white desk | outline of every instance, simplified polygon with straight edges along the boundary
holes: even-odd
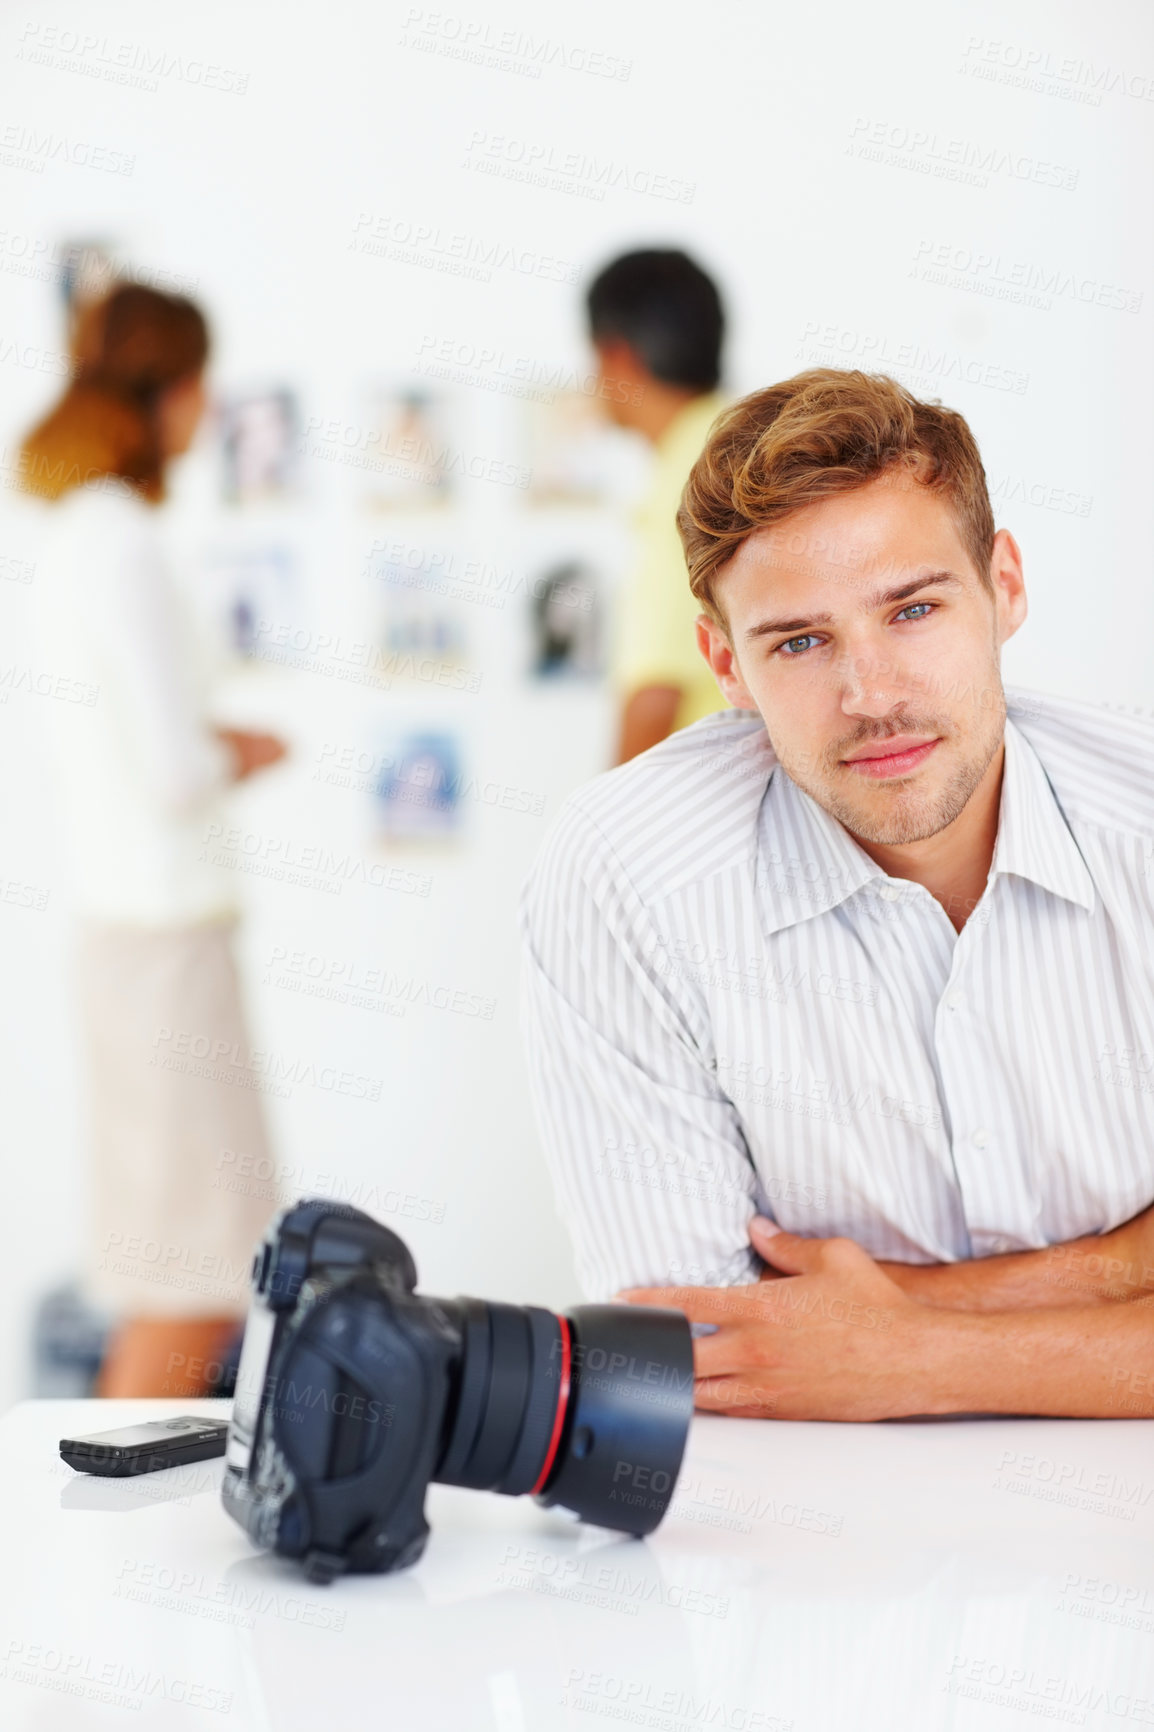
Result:
[[[3,1573],[0,1595],[0,1724],[6,1732],[86,1732],[90,1728],[221,1728],[228,1732],[552,1732],[643,1726],[666,1732],[928,1732],[1075,1724],[1104,1732],[1154,1725],[1154,1422],[966,1421],[849,1426],[697,1419],[673,1513],[648,1543],[576,1526],[530,1502],[433,1486],[427,1506],[433,1531],[423,1562],[404,1575],[310,1586],[287,1564],[255,1554],[218,1503],[220,1460],[118,1483],[74,1474],[58,1460],[58,1438],[221,1404],[36,1402],[15,1409],[0,1425]]]

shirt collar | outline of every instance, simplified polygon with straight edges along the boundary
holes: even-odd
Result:
[[[773,769],[760,814],[757,859],[757,885],[765,931],[771,934],[840,905],[872,879],[895,884],[838,821],[797,785],[778,763]],[[1092,912],[1096,902],[1093,880],[1036,753],[1008,716],[1004,733],[1005,749],[998,832],[990,874],[1016,874]]]
[[[773,769],[760,814],[757,859],[757,885],[766,933],[771,934],[838,906],[871,878],[883,879],[886,875],[839,822],[793,781],[779,763]]]
[[[1005,729],[1005,754],[998,832],[990,874],[1013,874],[1030,880],[1041,887],[1092,912],[1097,901],[1093,879],[1060,806],[1040,759],[1021,731],[1007,718]]]

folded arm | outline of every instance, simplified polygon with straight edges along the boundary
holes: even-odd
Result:
[[[695,1342],[696,1402],[702,1409],[749,1417],[861,1421],[917,1415],[978,1412],[1114,1418],[1154,1417],[1154,1293],[1120,1304],[1103,1303],[985,1312],[922,1304],[908,1295],[861,1247],[846,1239],[817,1240],[779,1232],[766,1241],[766,1253],[783,1278],[732,1288],[649,1288],[624,1295],[636,1303],[672,1305],[715,1330]]]
[[[1154,1206],[1113,1231],[1033,1251],[981,1258],[954,1264],[918,1266],[886,1262],[880,1266],[907,1295],[926,1305],[979,1312],[1066,1308],[1138,1299],[1154,1293]]]

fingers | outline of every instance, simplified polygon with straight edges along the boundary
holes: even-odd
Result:
[[[754,1238],[754,1229],[751,1223],[751,1239],[762,1258],[779,1271],[790,1275],[807,1274],[822,1271],[844,1274],[873,1265],[873,1259],[853,1241],[844,1237],[826,1238],[805,1237],[779,1230],[762,1237],[760,1242]]]
[[[769,1263],[767,1246],[772,1239],[780,1234],[782,1230],[773,1222],[766,1217],[755,1215],[749,1223],[749,1237],[754,1248],[762,1258],[765,1265],[759,1274],[758,1279],[762,1283],[782,1278],[783,1271],[775,1268]]]
[[[731,1287],[710,1288],[690,1287],[642,1288],[624,1290],[616,1295],[618,1301],[631,1304],[661,1306],[680,1310],[692,1321],[722,1323],[749,1315],[752,1301],[760,1292],[759,1283]]]
[[[764,1375],[775,1359],[777,1335],[771,1324],[762,1319],[757,1325],[722,1328],[716,1335],[694,1341],[694,1360],[695,1376],[699,1379],[712,1379],[742,1375],[755,1379]]]
[[[753,1231],[751,1227],[751,1234],[755,1247],[766,1262],[781,1273],[797,1275],[810,1272],[817,1268],[826,1240],[807,1238],[779,1230],[771,1236],[767,1235],[760,1241],[753,1239]]]
[[[702,1379],[695,1384],[695,1406],[702,1411],[725,1413],[741,1417],[770,1417],[780,1402],[782,1391],[771,1377],[760,1378],[732,1376]]]
[[[758,1249],[783,1230],[774,1222],[766,1216],[754,1215],[749,1222],[749,1235],[752,1241]]]
[[[814,1266],[813,1248],[822,1244],[822,1240],[804,1239],[798,1235],[785,1231],[767,1217],[756,1214],[750,1221],[748,1230],[751,1244],[769,1267],[761,1279],[772,1279],[777,1275],[809,1272]]]

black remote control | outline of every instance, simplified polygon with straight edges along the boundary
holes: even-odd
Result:
[[[190,1416],[180,1416],[172,1419],[152,1421],[76,1439],[62,1439],[59,1446],[62,1459],[76,1470],[92,1474],[121,1477],[151,1472],[224,1455],[229,1422]]]

